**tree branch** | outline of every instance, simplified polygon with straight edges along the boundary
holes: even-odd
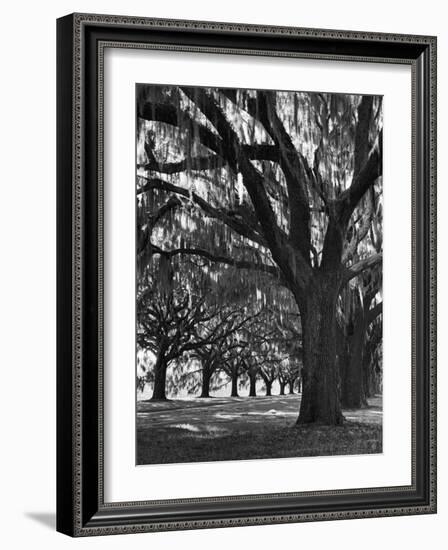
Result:
[[[155,159],[143,165],[138,165],[137,168],[143,169],[146,171],[156,171],[165,174],[174,174],[189,170],[200,171],[212,170],[223,166],[223,160],[217,155],[212,155],[210,156],[203,156],[187,158],[177,162],[162,163],[155,160]]]
[[[342,256],[342,263],[344,264],[351,259],[355,254],[357,252],[358,246],[366,236],[371,226],[374,213],[373,200],[369,197],[368,207],[362,209],[362,212],[360,218],[352,223],[347,233],[346,240],[346,246]],[[356,227],[359,221],[360,225]]]
[[[250,145],[244,144],[242,148],[244,152],[250,160],[265,160],[275,162],[279,162],[280,158],[280,155],[278,147],[274,145],[264,144],[254,144]]]
[[[249,159],[237,135],[211,95],[201,88],[182,88],[183,93],[193,102],[197,105],[202,112],[215,127],[222,139],[224,150],[224,155],[230,166],[234,166],[243,174],[243,182],[248,192],[260,223],[266,241],[276,262],[290,281],[299,279],[301,283],[309,275],[310,261],[300,257],[296,250],[292,250],[287,238],[283,231],[279,228],[275,215],[265,189],[263,176],[258,172]],[[301,277],[297,277],[297,267],[302,270]]]
[[[147,246],[150,241],[151,235],[155,225],[162,219],[165,215],[174,210],[181,205],[180,200],[176,197],[170,197],[168,201],[159,208],[154,214],[149,217],[149,222],[143,232],[139,226],[137,236],[137,256],[140,260]]]
[[[267,246],[265,239],[252,227],[240,219],[236,218],[232,212],[224,209],[219,209],[212,206],[196,193],[170,183],[164,180],[157,178],[148,178],[144,176],[137,176],[148,182],[137,190],[137,195],[147,192],[154,189],[160,189],[169,192],[175,193],[191,200],[196,204],[203,209],[205,213],[212,218],[221,220],[229,227],[240,235],[253,241],[265,247]]]
[[[367,322],[368,326],[370,324],[382,313],[383,309],[383,302],[380,302],[368,311],[367,318]]]
[[[372,148],[363,166],[359,171],[359,173],[354,175],[351,186],[342,193],[339,200],[340,218],[342,224],[347,224],[354,210],[368,189],[373,186],[377,178],[382,175],[382,132],[381,130],[376,144]]]
[[[201,111],[217,131],[221,139],[223,154],[227,161],[232,168],[236,169],[238,164],[238,152],[241,148],[240,142],[236,134],[223,113],[214,100],[212,96],[203,89],[199,88],[183,87],[180,89]]]
[[[291,242],[301,253],[306,263],[310,264],[310,257],[309,253],[311,240],[310,231],[310,219],[309,202],[306,187],[308,176],[311,171],[305,158],[296,149],[291,138],[277,114],[276,107],[276,97],[274,93],[260,90],[257,94],[259,119],[279,150],[279,162],[287,185],[289,200],[290,232]]]
[[[202,257],[212,262],[221,263],[235,267],[239,269],[244,269],[260,271],[274,276],[280,280],[281,274],[278,268],[274,266],[270,266],[265,264],[243,260],[238,260],[219,255],[215,255],[206,250],[198,248],[181,247],[173,250],[167,251],[164,250],[152,244],[153,253],[163,255],[168,258],[178,255],[194,255]]]
[[[368,157],[371,146],[369,142],[369,135],[373,109],[373,96],[367,95],[363,95],[357,110],[357,122],[355,134],[354,161],[354,177],[358,176]]]
[[[188,130],[192,136],[197,136],[203,145],[212,151],[221,156],[223,155],[223,145],[221,140],[218,136],[205,126],[193,120],[187,112],[179,110],[173,105],[149,102],[145,102],[139,109],[137,113],[139,117],[145,120],[165,123],[179,128]]]
[[[347,282],[362,273],[364,270],[373,268],[373,267],[382,263],[382,253],[378,253],[372,255],[365,259],[358,262],[349,268],[346,269],[345,274],[344,281]]]
[[[151,229],[168,213],[174,210],[181,205],[180,200],[176,197],[170,197],[168,201],[158,209],[155,213],[150,216],[151,225]]]
[[[372,114],[373,96],[363,96],[358,109],[358,122],[355,133],[354,172],[351,185],[338,197],[328,204],[330,218],[325,238],[321,266],[326,268],[333,269],[342,261],[346,261],[348,257],[343,257],[343,244],[349,222],[353,212],[368,189],[372,187],[377,179],[382,173],[382,132],[380,132],[376,143],[372,148],[369,141],[369,136]]]
[[[196,171],[204,171],[218,169],[226,164],[221,157],[217,155],[202,156],[187,158],[177,162],[162,163],[157,161],[152,153],[150,156],[147,151],[149,162],[141,164],[136,167],[148,171],[155,171],[166,174],[174,174],[189,170]],[[278,150],[275,146],[266,144],[255,144],[253,145],[242,145],[243,150],[249,159],[254,160],[279,161],[279,154]]]

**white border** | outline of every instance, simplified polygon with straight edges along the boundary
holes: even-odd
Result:
[[[323,490],[407,485],[411,483],[411,138],[411,71],[410,66],[190,53],[116,49],[106,48],[104,58],[105,80],[105,188],[105,243],[104,268],[105,277],[104,420],[104,496],[107,502]],[[135,82],[342,92],[384,94],[384,275],[383,287],[384,309],[384,414],[383,455],[374,455],[284,459],[165,465],[135,466],[135,272]]]

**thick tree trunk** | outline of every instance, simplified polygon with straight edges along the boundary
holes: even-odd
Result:
[[[249,378],[250,381],[249,394],[250,397],[256,397],[256,375],[251,375]]]
[[[366,397],[372,397],[380,393],[381,393],[381,368],[375,353],[375,351],[379,343],[374,335],[371,335],[371,339],[366,341],[366,346],[363,361],[364,389]]]
[[[280,381],[280,395],[285,395],[285,391],[286,383],[281,383]]]
[[[154,387],[153,391],[152,400],[166,400],[166,383],[167,363],[164,354],[161,352],[157,358],[156,363],[154,369]]]
[[[297,380],[297,391],[298,393],[302,393],[302,379],[300,376]],[[294,393],[293,389],[294,389],[292,385],[292,387],[290,393]]]
[[[233,375],[232,378],[231,393],[231,397],[238,397],[238,375]]]
[[[367,326],[365,316],[362,311],[355,317],[354,328],[354,333],[350,341],[350,352],[344,369],[342,385],[342,404],[344,408],[357,409],[366,406],[367,402],[365,396],[363,374],[363,353],[366,330]]]
[[[202,386],[200,398],[209,398],[210,396],[210,389],[211,371],[209,367],[205,366],[202,371]]]
[[[336,345],[336,303],[339,289],[337,275],[326,275],[315,281],[305,296],[305,302],[302,306],[301,311],[303,334],[303,357],[304,361],[303,376],[303,388],[300,412],[298,420],[298,424],[311,423],[320,423],[328,425],[341,425],[344,419],[341,411],[340,396],[340,380],[337,362]]]
[[[366,398],[372,397],[374,395],[373,390],[373,380],[372,369],[369,358],[364,353],[363,362],[363,379],[364,393]]]
[[[294,394],[294,381],[290,381],[292,382],[289,382],[289,394]]]
[[[372,397],[380,393],[381,393],[381,386],[380,369],[379,369],[376,361],[367,357],[364,357],[363,365],[364,381],[364,389],[366,397]]]

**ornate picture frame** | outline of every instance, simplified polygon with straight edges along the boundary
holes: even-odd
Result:
[[[84,14],[72,14],[57,20],[57,233],[58,275],[57,398],[57,530],[71,536],[81,536],[341,519],[436,513],[436,37],[281,27]],[[173,52],[206,52],[224,56],[231,54],[328,61],[408,65],[412,73],[412,121],[412,274],[412,351],[410,359],[412,375],[412,410],[411,481],[410,485],[212,496],[154,500],[149,489],[145,500],[106,502],[104,495],[104,270],[104,52],[109,47],[131,50],[150,49]]]

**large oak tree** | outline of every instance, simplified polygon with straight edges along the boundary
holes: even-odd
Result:
[[[193,220],[199,214],[214,228],[214,232],[200,231],[206,226],[201,222],[188,241],[171,239],[168,246],[151,246],[150,254],[160,254],[166,258],[196,256],[211,262],[270,275],[288,290],[300,313],[302,332],[303,362],[303,393],[299,418],[300,423],[318,422],[338,425],[342,420],[336,338],[336,314],[338,298],[342,288],[353,278],[381,263],[381,252],[365,246],[361,255],[354,254],[361,241],[352,237],[361,232],[366,193],[370,190],[379,194],[382,171],[382,132],[381,97],[370,96],[157,86],[143,85],[138,88],[137,108],[139,141],[145,150],[139,157],[137,192],[139,198],[158,191],[181,201]],[[209,241],[212,234],[226,236],[225,242]]]

